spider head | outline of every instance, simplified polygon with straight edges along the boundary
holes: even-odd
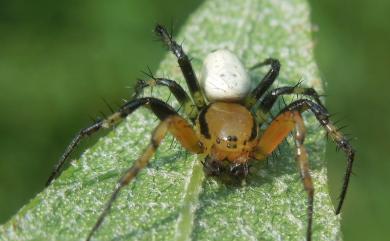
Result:
[[[207,176],[215,177],[225,183],[232,184],[239,184],[243,182],[248,174],[249,170],[248,162],[242,163],[233,163],[227,160],[222,161],[215,159],[208,155],[202,163],[204,171]]]
[[[247,72],[243,65],[236,55],[225,49],[221,49],[208,54],[204,61],[200,80],[200,84],[204,90],[206,97],[211,101],[225,101],[236,102],[241,100],[249,93],[251,86],[251,81]]]

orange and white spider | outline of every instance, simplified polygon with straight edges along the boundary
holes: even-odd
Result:
[[[251,68],[252,69],[270,64],[270,69],[256,88],[251,89],[251,79],[239,59],[230,51],[223,49],[217,50],[209,54],[204,61],[201,78],[199,83],[193,69],[190,61],[180,45],[176,42],[163,26],[157,25],[154,31],[158,36],[176,56],[190,93],[190,97],[182,87],[173,80],[151,77],[150,81],[139,81],[137,89],[137,93],[145,87],[157,85],[168,87],[180,104],[189,121],[182,117],[169,105],[160,99],[149,97],[135,98],[127,102],[116,112],[107,118],[99,121],[79,132],[66,149],[48,180],[47,185],[57,176],[68,157],[84,137],[91,135],[101,129],[113,127],[141,106],[149,108],[160,120],[152,135],[150,143],[144,152],[122,176],[100,216],[86,239],[89,240],[102,223],[121,189],[132,181],[141,170],[146,167],[165,136],[169,131],[188,152],[201,155],[205,173],[226,182],[240,183],[248,175],[250,162],[266,159],[285,139],[290,132],[294,132],[298,165],[303,184],[308,196],[307,217],[307,228],[306,239],[311,240],[313,212],[314,189],[309,170],[308,155],[304,146],[305,128],[301,113],[307,110],[311,111],[338,147],[346,153],[348,161],[336,214],[340,212],[347,190],[354,159],[354,150],[347,140],[329,120],[329,113],[322,104],[316,91],[312,88],[305,88],[297,85],[278,88],[268,91],[278,75],[280,68],[279,60],[269,58]],[[283,109],[268,124],[271,109],[280,95],[299,94],[314,99],[301,98],[292,102]],[[263,126],[267,127],[263,130],[259,129]]]

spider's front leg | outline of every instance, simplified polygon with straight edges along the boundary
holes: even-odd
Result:
[[[307,230],[307,240],[311,240],[313,207],[314,190],[309,170],[308,156],[303,144],[305,135],[304,123],[300,113],[309,110],[315,115],[317,119],[326,130],[338,147],[342,149],[347,154],[347,166],[344,178],[344,182],[340,196],[340,200],[336,210],[336,214],[339,214],[344,201],[348,186],[355,154],[354,150],[342,133],[330,122],[328,113],[324,106],[307,99],[302,99],[293,102],[282,110],[281,112],[264,131],[254,154],[254,157],[259,160],[264,159],[272,153],[276,148],[287,136],[295,127],[295,141],[297,148],[297,161],[298,165],[305,189],[308,194],[308,206],[307,213],[308,217]]]
[[[304,188],[307,193],[308,197],[307,204],[308,205],[307,210],[307,230],[306,237],[307,241],[310,241],[312,236],[312,228],[313,210],[314,192],[314,188],[310,172],[309,164],[308,159],[308,155],[304,143],[306,132],[304,122],[300,113],[298,112],[293,112],[293,117],[295,121],[295,132],[294,136],[296,147],[296,154],[297,162],[301,177],[303,182]]]
[[[315,116],[320,123],[325,129],[332,140],[336,143],[337,147],[344,151],[347,157],[347,165],[346,170],[344,175],[344,179],[342,189],[339,197],[339,201],[338,205],[336,209],[336,214],[340,213],[347,191],[350,178],[352,171],[353,161],[354,163],[355,152],[353,148],[350,144],[348,140],[335,126],[329,119],[329,114],[325,107],[307,99],[302,99],[293,102],[286,107],[282,112],[286,112],[297,111],[301,113],[309,109]]]
[[[144,152],[124,174],[116,186],[109,200],[106,204],[104,209],[88,236],[86,240],[88,241],[99,228],[110,209],[113,203],[116,199],[121,189],[132,181],[141,170],[146,167],[168,131],[180,142],[180,143],[187,151],[198,154],[203,152],[203,146],[200,142],[198,137],[190,124],[183,118],[176,114],[168,116],[160,122],[160,123],[155,129],[152,135],[150,143]]]
[[[297,165],[303,182],[304,188],[308,195],[307,204],[307,225],[306,240],[309,241],[311,240],[313,212],[314,190],[312,179],[310,175],[308,156],[304,146],[305,132],[305,128],[303,120],[300,113],[297,111],[287,111],[278,115],[271,123],[264,132],[257,147],[256,146],[255,158],[259,160],[264,159],[272,153],[277,147],[288,135],[295,127],[295,132],[294,136],[297,150],[296,155]]]
[[[122,106],[118,111],[114,113],[106,119],[98,122],[94,124],[89,127],[82,129],[74,138],[68,146],[56,165],[53,170],[46,184],[49,185],[54,178],[57,177],[65,163],[68,159],[71,154],[83,139],[88,136],[92,135],[97,132],[103,128],[109,128],[117,124],[130,114],[141,106],[145,106],[152,110],[152,111],[161,121],[172,115],[177,115],[177,112],[171,107],[164,102],[158,99],[149,97],[147,98],[141,98],[129,101]]]

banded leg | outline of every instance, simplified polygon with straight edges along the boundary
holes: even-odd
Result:
[[[245,100],[245,105],[247,108],[251,108],[252,106],[256,104],[256,103],[266,91],[273,83],[276,79],[279,73],[280,69],[280,64],[279,60],[270,58],[250,68],[250,70],[254,70],[255,69],[266,65],[270,65],[271,67],[270,69],[260,82],[256,88],[251,92]]]
[[[118,111],[114,113],[106,119],[98,122],[94,124],[89,127],[82,129],[74,138],[68,146],[56,165],[54,167],[52,172],[46,183],[47,187],[55,177],[59,174],[61,169],[70,155],[84,138],[93,134],[97,132],[103,128],[109,128],[115,125],[125,118],[128,115],[141,106],[145,106],[152,110],[153,113],[161,120],[165,119],[168,116],[177,114],[175,110],[164,102],[158,99],[154,98],[141,98],[132,100],[124,104]]]
[[[116,199],[121,189],[132,181],[141,170],[146,167],[168,131],[181,143],[184,148],[193,153],[203,153],[203,147],[200,143],[198,138],[195,132],[187,121],[178,115],[177,114],[169,116],[162,121],[160,123],[155,129],[152,135],[150,143],[144,152],[135,162],[132,167],[127,170],[119,181],[114,190],[103,211],[86,239],[88,241],[98,229],[107,215],[113,203]]]
[[[168,87],[183,108],[183,109],[187,116],[191,119],[192,123],[194,123],[198,115],[198,111],[197,109],[188,95],[184,90],[178,83],[173,80],[162,78],[154,78],[152,75],[150,80],[139,80],[136,86],[136,90],[135,97],[137,97],[140,95],[144,88],[149,87],[160,86],[164,86]]]
[[[336,214],[340,213],[347,191],[353,164],[354,160],[355,152],[353,148],[348,141],[341,132],[337,130],[333,123],[329,120],[329,114],[325,107],[307,99],[303,99],[292,102],[281,112],[288,113],[293,111],[297,111],[301,113],[309,109],[315,116],[320,123],[331,137],[331,138],[336,144],[338,148],[342,149],[345,153],[347,157],[347,165],[346,170],[344,175],[344,179],[342,189],[339,198],[340,199],[338,205],[336,209]]]
[[[188,57],[183,50],[181,45],[177,44],[176,42],[164,27],[158,24],[155,28],[155,32],[157,35],[168,47],[175,55],[177,58],[179,65],[184,76],[192,98],[196,105],[199,110],[203,108],[206,104],[205,98],[201,89],[198,81],[189,58]]]
[[[307,241],[311,241],[312,226],[313,210],[314,190],[312,180],[309,171],[308,155],[304,146],[305,130],[303,119],[298,111],[286,111],[276,117],[265,131],[262,136],[255,152],[255,158],[259,160],[264,159],[272,153],[276,148],[288,135],[295,127],[295,141],[297,148],[297,162],[305,190],[308,196],[307,217],[307,228],[306,237]]]
[[[307,193],[308,197],[307,204],[307,226],[306,241],[310,241],[312,236],[312,230],[313,210],[314,192],[314,188],[309,168],[308,155],[306,149],[304,145],[304,141],[306,133],[304,122],[300,113],[295,112],[294,119],[296,124],[295,129],[295,140],[297,151],[296,156],[298,166],[300,173],[301,178],[303,182],[304,188]]]
[[[278,97],[283,96],[281,95],[299,94],[312,97],[318,104],[322,106],[318,93],[312,88],[299,87],[297,84],[296,86],[288,87],[283,87],[277,88],[268,93],[265,97],[264,97],[255,113],[255,117],[258,122],[260,125],[267,121],[268,117],[269,117],[269,113],[276,101]]]

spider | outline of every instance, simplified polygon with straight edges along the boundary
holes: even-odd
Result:
[[[136,94],[146,87],[155,86],[166,86],[178,101],[189,120],[182,117],[172,107],[162,100],[151,97],[136,97],[127,102],[111,115],[80,131],[68,146],[55,167],[47,182],[48,186],[59,174],[61,169],[72,152],[84,137],[90,136],[102,129],[113,127],[140,107],[148,107],[161,121],[153,131],[150,143],[143,153],[125,173],[120,179],[106,205],[86,239],[90,240],[94,233],[98,230],[121,189],[130,183],[142,169],[146,167],[165,136],[169,132],[189,153],[198,154],[202,157],[203,169],[207,176],[215,177],[227,182],[239,182],[245,179],[249,172],[249,162],[254,161],[265,160],[292,131],[296,146],[296,157],[299,171],[307,197],[307,224],[306,239],[311,241],[312,233],[314,189],[310,174],[309,167],[308,155],[304,145],[305,135],[305,125],[301,114],[306,111],[310,111],[338,147],[344,151],[347,157],[347,166],[336,214],[340,213],[346,194],[351,173],[355,153],[348,141],[329,119],[328,110],[322,105],[319,94],[312,88],[305,88],[298,85],[277,88],[269,91],[268,90],[279,74],[280,64],[278,60],[270,58],[254,66],[250,70],[264,66],[270,66],[269,70],[258,85],[252,90],[248,72],[238,58],[230,51],[222,49],[211,52],[204,60],[201,78],[199,83],[188,57],[181,46],[175,41],[170,33],[162,25],[156,25],[155,33],[176,57],[190,93],[190,97],[179,84],[173,80],[151,76],[151,81],[139,81]],[[294,101],[285,107],[268,123],[270,116],[270,110],[281,95],[299,94],[310,98],[301,98]]]

